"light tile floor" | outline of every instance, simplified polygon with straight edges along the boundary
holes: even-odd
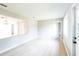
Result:
[[[40,39],[35,39],[29,42],[17,47],[16,48],[6,52],[0,55],[5,56],[58,56],[59,54],[59,40],[51,39],[47,39],[49,38],[45,39],[47,38],[38,38]]]

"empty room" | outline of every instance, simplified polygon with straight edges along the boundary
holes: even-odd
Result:
[[[0,56],[79,56],[79,47],[78,49],[79,45],[78,45],[79,43],[79,4],[75,3],[76,4],[72,3],[0,3]]]

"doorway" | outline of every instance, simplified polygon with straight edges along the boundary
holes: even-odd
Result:
[[[74,8],[74,33],[73,46],[73,50],[74,56],[79,56],[79,4],[77,4]]]

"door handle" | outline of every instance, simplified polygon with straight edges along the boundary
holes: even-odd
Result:
[[[75,44],[78,42],[74,41],[72,42]]]
[[[75,36],[74,39],[77,39]]]

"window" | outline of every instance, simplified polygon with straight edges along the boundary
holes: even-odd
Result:
[[[2,15],[0,15],[0,39],[14,36],[24,34],[26,33],[26,21],[24,20],[14,18]]]

